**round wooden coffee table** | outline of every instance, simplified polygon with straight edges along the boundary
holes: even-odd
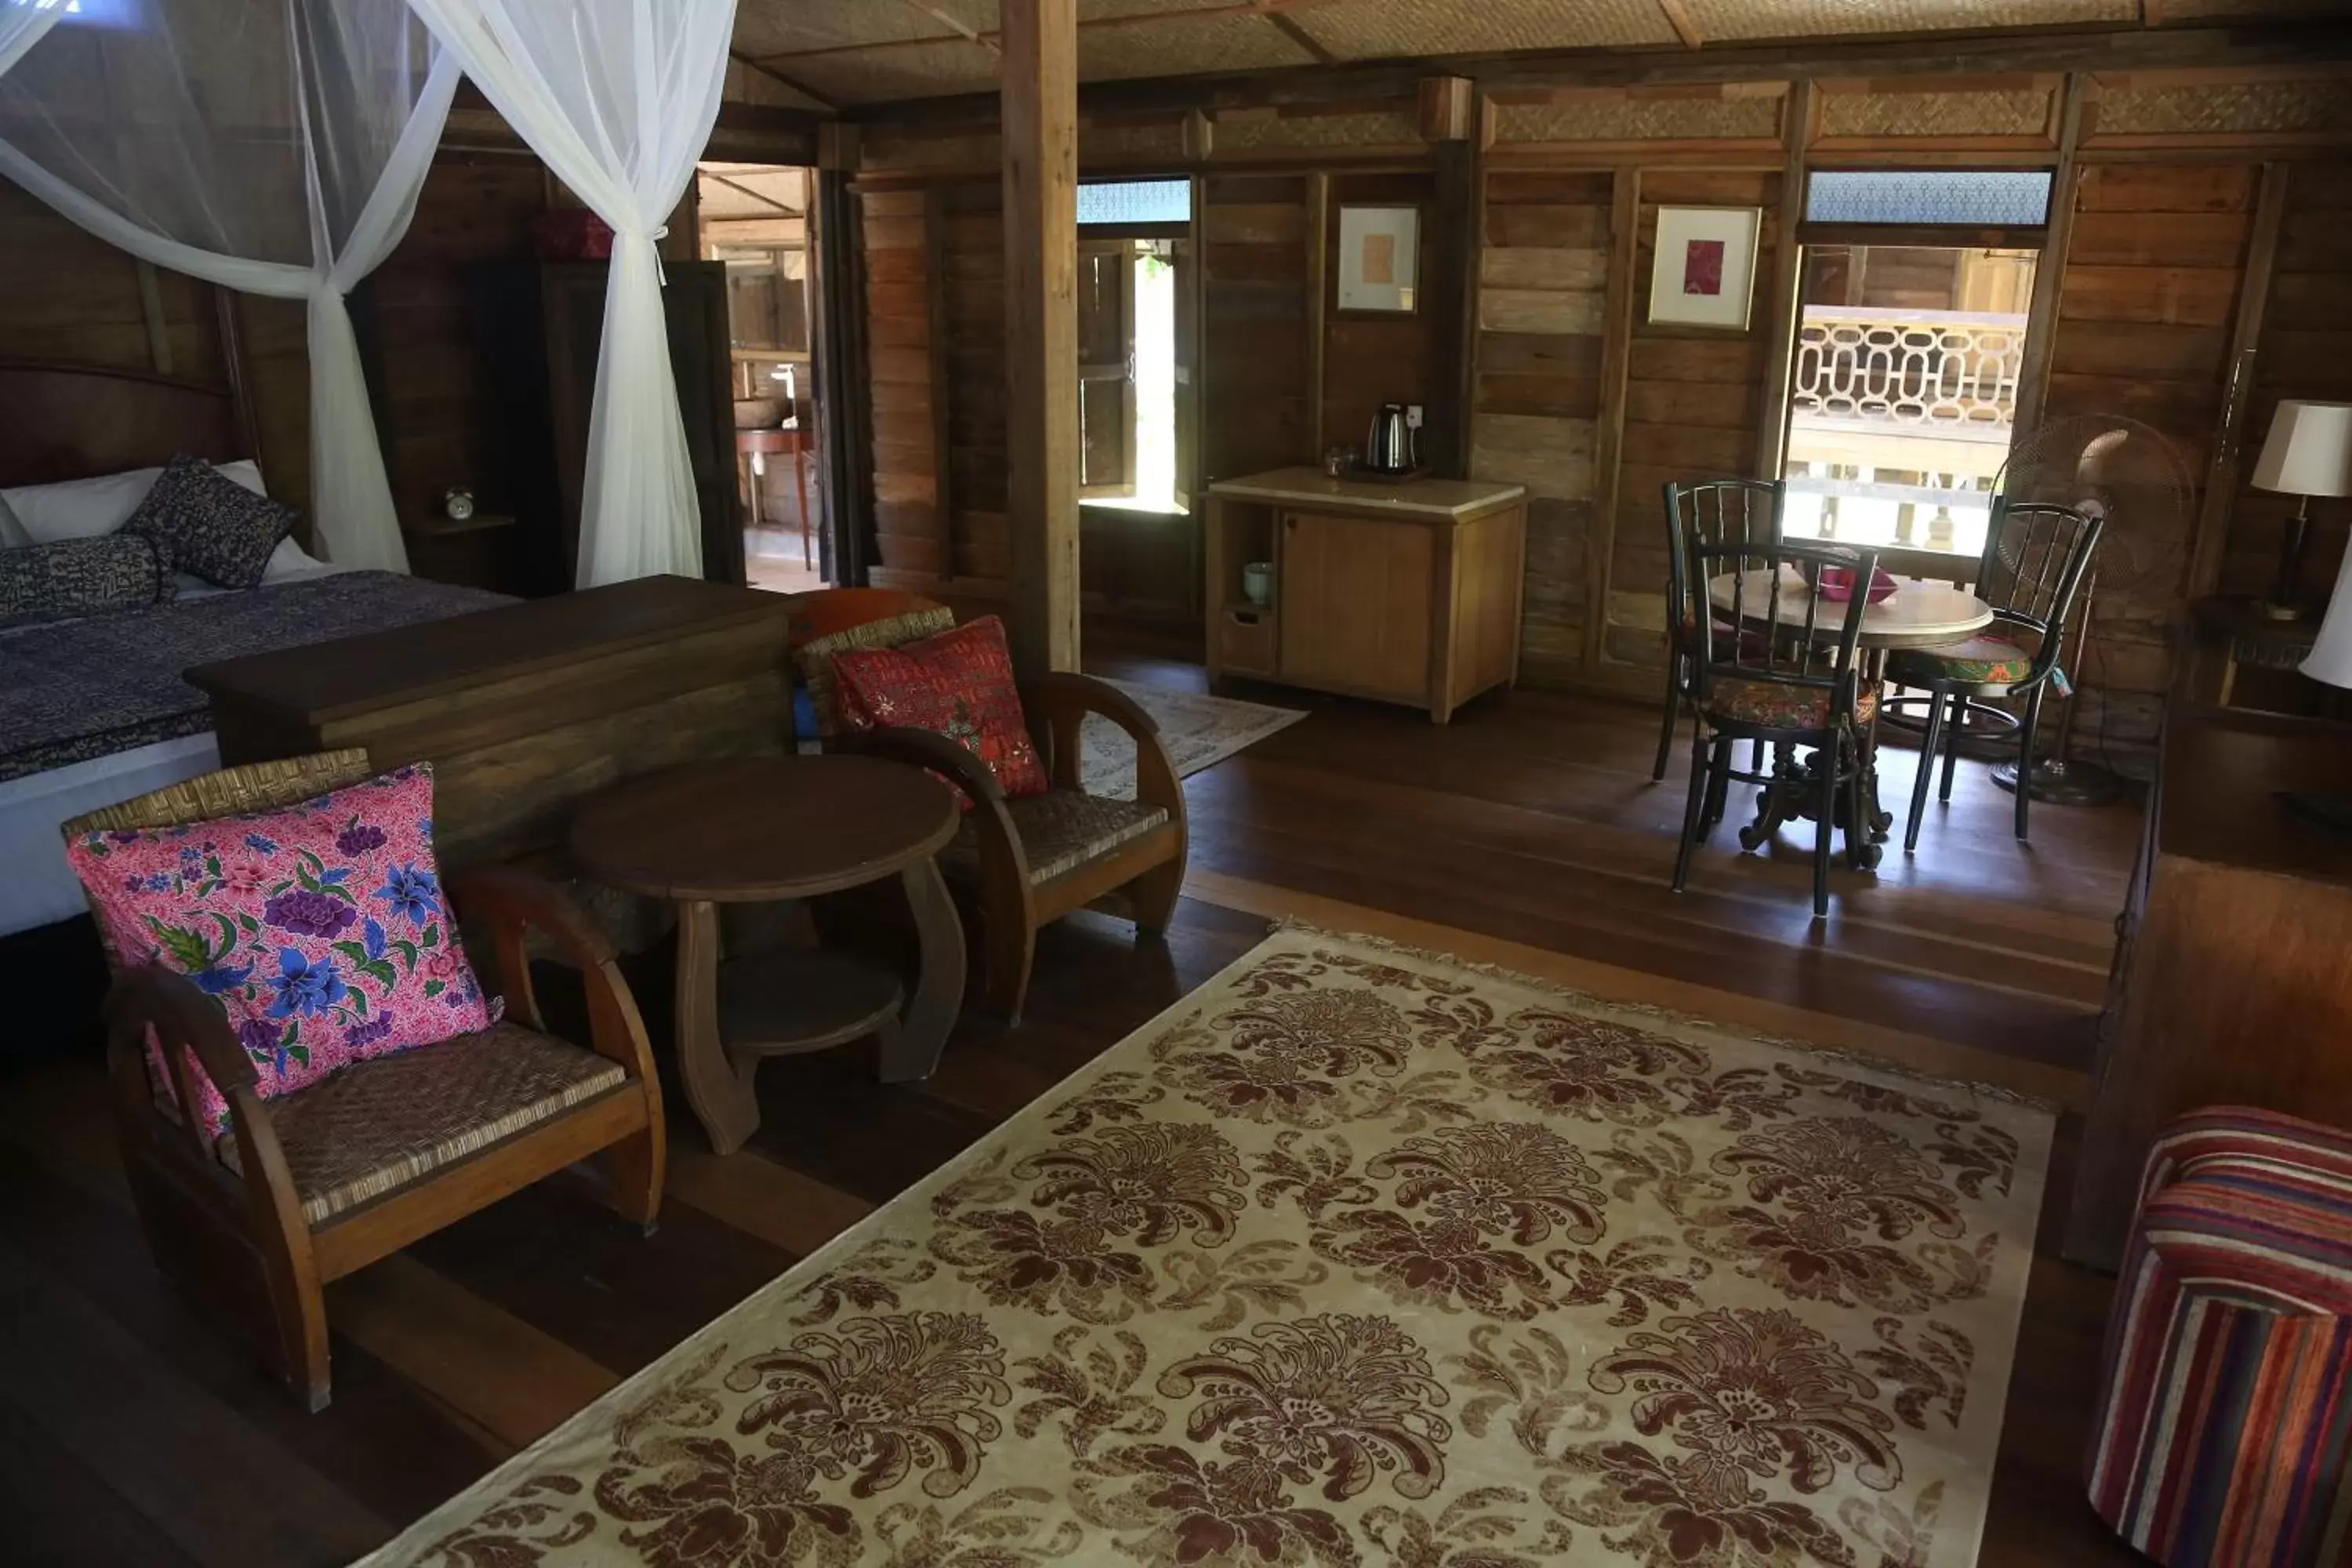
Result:
[[[919,1079],[932,1072],[959,1008],[966,972],[963,932],[932,857],[955,836],[961,816],[950,791],[921,769],[854,756],[781,756],[688,763],[646,775],[592,798],[573,819],[570,847],[585,871],[616,888],[677,902],[677,1046],[687,1098],[719,1154],[737,1150],[760,1125],[752,1079],[761,1059],[824,1048],[875,1035],[885,1082]],[[919,941],[919,975],[911,991],[889,966],[835,947],[774,947],[723,957],[717,905],[814,899],[895,878],[901,881]]]

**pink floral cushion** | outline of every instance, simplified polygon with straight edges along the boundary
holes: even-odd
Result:
[[[443,895],[432,840],[433,781],[430,764],[417,764],[289,807],[163,829],[91,832],[68,845],[68,855],[121,964],[156,963],[183,973],[222,1005],[234,1034],[257,1068],[260,1097],[285,1095],[320,1080],[342,1066],[488,1028],[495,1017],[458,943]],[[228,1122],[226,1102],[199,1070],[206,1127],[217,1134]],[[167,1097],[174,1092],[151,1037],[150,1067]]]

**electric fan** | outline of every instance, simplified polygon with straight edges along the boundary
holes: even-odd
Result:
[[[2057,503],[2097,513],[2106,520],[2099,548],[2078,595],[2077,625],[2063,676],[2066,700],[2047,759],[2006,763],[1994,769],[1994,781],[2006,790],[2018,788],[2020,767],[2029,768],[2025,786],[2035,800],[2063,805],[2097,805],[2114,797],[2121,787],[2111,769],[2071,758],[2083,672],[2089,667],[2096,590],[2123,588],[2130,603],[2167,603],[2179,595],[2189,554],[2190,479],[2187,469],[2167,437],[2146,423],[2126,416],[2096,413],[2050,419],[2018,439],[1993,484],[2000,501]]]

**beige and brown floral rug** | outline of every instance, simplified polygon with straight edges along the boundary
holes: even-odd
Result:
[[[2053,1122],[2044,1109],[1349,938],[1285,930],[969,1152],[410,1531],[370,1563],[454,1568],[643,1563],[671,1568],[1021,1568],[1047,1563],[1512,1568],[1575,1562],[1675,1568],[1960,1568],[1976,1558]]]

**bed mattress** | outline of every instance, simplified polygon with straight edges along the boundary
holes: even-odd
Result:
[[[208,730],[212,725],[205,695],[182,679],[182,671],[210,662],[450,616],[509,602],[499,595],[383,572],[349,572],[192,600],[18,629],[0,640],[0,783]]]
[[[388,573],[352,572],[317,575],[256,589],[10,631],[0,637],[0,936],[71,917],[83,909],[79,889],[64,858],[58,826],[71,817],[210,771],[219,766],[206,698],[181,678],[183,670],[213,661],[452,616],[511,602],[501,595]]]

